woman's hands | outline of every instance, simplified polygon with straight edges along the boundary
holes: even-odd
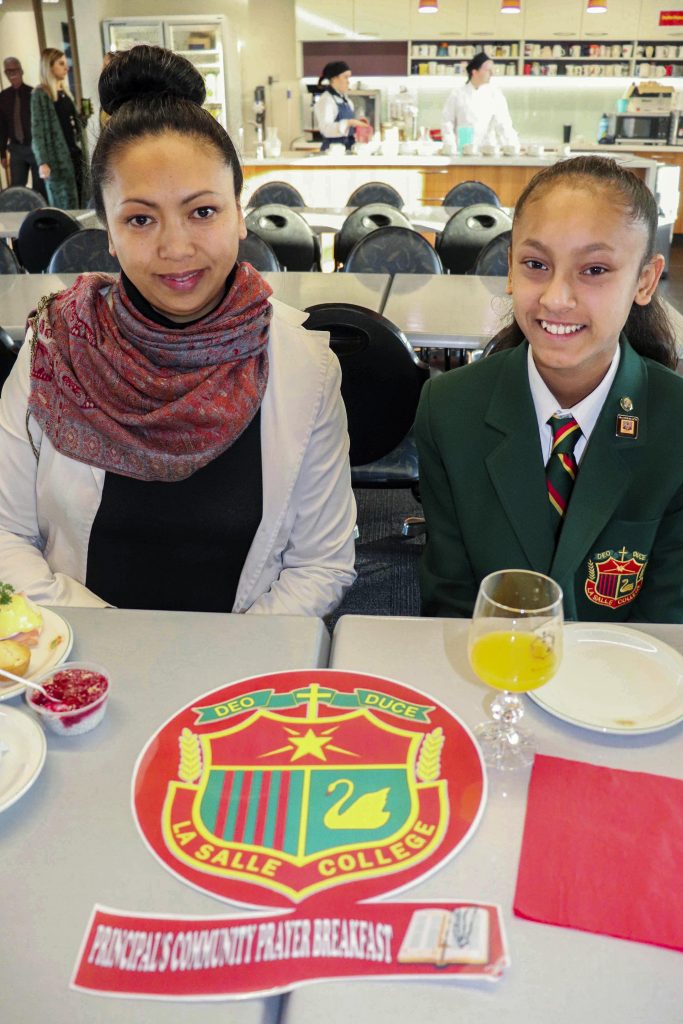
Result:
[[[38,171],[41,179],[48,179],[51,174],[51,169],[49,164],[45,163],[39,165]]]

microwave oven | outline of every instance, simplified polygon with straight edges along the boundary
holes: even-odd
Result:
[[[616,113],[615,117],[614,142],[621,145],[669,145],[671,119],[670,113],[661,114],[655,113]]]

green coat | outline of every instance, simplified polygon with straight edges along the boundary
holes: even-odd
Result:
[[[32,146],[38,165],[45,163],[50,165],[51,172],[50,177],[45,181],[50,205],[66,210],[77,209],[85,207],[90,196],[88,147],[85,130],[81,126],[80,141],[83,158],[83,195],[79,196],[71,155],[55,110],[52,98],[41,88],[34,88],[31,97],[31,118]]]
[[[622,335],[622,354],[617,373],[584,454],[556,549],[538,429],[528,378],[526,343],[433,379],[423,389],[416,425],[422,498],[427,524],[427,541],[421,568],[423,610],[426,615],[470,616],[481,578],[500,568],[532,569],[552,576],[563,588],[565,617],[576,620],[683,622],[683,378],[653,361],[639,357]],[[638,437],[615,436],[621,397],[629,397],[639,421]]]

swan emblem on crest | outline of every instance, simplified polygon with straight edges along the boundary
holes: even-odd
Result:
[[[346,791],[326,813],[323,820],[326,828],[331,829],[376,829],[386,824],[390,817],[390,813],[385,810],[386,801],[391,787],[386,787],[376,791],[363,794],[350,803],[355,787],[351,780],[342,778],[335,781],[328,786],[326,794],[330,795],[340,786],[346,786]],[[342,810],[343,803],[348,805]]]

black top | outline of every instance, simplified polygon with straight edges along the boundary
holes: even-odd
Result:
[[[23,144],[31,145],[31,124],[30,99],[32,88],[24,83],[16,90],[12,87],[0,91],[0,153],[4,153],[8,142],[17,142],[14,129],[14,107],[18,91],[20,99],[21,123],[24,137]]]
[[[76,153],[80,155],[81,152],[79,140],[80,137],[76,110],[73,102],[70,96],[63,91],[59,90],[55,102],[55,110],[66,142],[72,156]]]
[[[243,566],[263,514],[262,467],[259,411],[237,441],[216,459],[184,480],[175,482],[141,481],[107,471],[101,501],[92,527],[88,550],[86,586],[106,601],[120,607],[230,612]],[[143,315],[165,326],[172,323],[154,310],[122,274],[122,281],[127,295]]]

